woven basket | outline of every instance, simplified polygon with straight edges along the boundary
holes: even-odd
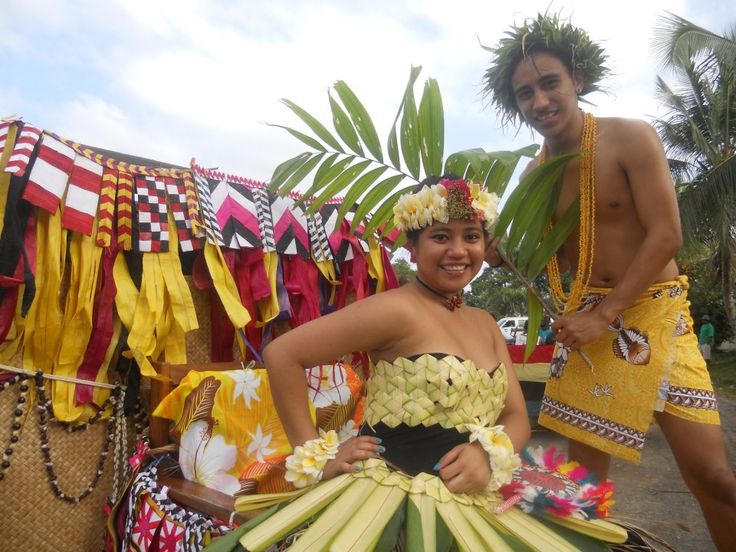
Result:
[[[98,551],[103,548],[106,517],[103,506],[112,489],[113,449],[112,445],[104,469],[104,473],[93,492],[78,504],[70,504],[55,497],[48,480],[41,451],[38,417],[34,402],[26,412],[19,441],[14,446],[10,466],[0,484],[0,521],[1,549],[6,552],[27,551]],[[82,431],[68,432],[61,424],[49,423],[48,434],[51,455],[59,486],[66,493],[76,497],[82,493],[93,476],[106,438],[106,425],[103,419]],[[0,442],[4,448],[9,443],[10,428],[17,403],[19,384],[15,384],[0,392]]]

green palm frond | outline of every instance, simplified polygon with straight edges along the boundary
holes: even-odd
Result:
[[[379,232],[382,238],[393,229],[393,207],[400,196],[413,190],[425,177],[453,173],[469,181],[484,183],[489,192],[503,195],[521,158],[535,156],[538,146],[532,145],[513,151],[488,152],[480,148],[472,148],[452,153],[444,159],[444,111],[440,89],[436,79],[429,78],[423,83],[421,96],[417,102],[415,91],[421,67],[412,67],[398,110],[383,148],[374,124],[364,105],[345,82],[338,80],[328,94],[333,131],[291,100],[281,100],[307,127],[306,131],[280,125],[271,125],[285,130],[311,149],[280,164],[273,173],[269,189],[283,196],[300,187],[309,214],[340,194],[345,197],[338,211],[338,225],[352,211],[351,232],[360,227],[369,235]],[[499,216],[495,235],[500,238],[505,257],[530,291],[530,335],[537,335],[543,306],[538,302],[532,283],[577,224],[579,208],[576,201],[554,226],[550,224],[559,195],[564,167],[575,153],[547,161],[530,172],[510,196]],[[402,245],[404,237],[400,237],[395,246]]]
[[[327,94],[332,116],[331,129],[293,101],[281,100],[306,126],[306,131],[275,124],[270,125],[283,129],[311,149],[280,164],[273,174],[268,188],[283,196],[297,189],[302,189],[309,214],[337,196],[344,195],[344,200],[338,212],[338,225],[352,209],[354,213],[351,227],[353,231],[361,225],[370,233],[380,229],[384,232],[392,227],[392,207],[400,195],[413,188],[426,176],[453,172],[467,179],[485,183],[489,190],[502,196],[521,157],[534,155],[537,147],[533,145],[514,151],[488,152],[478,148],[453,153],[444,161],[444,111],[440,89],[436,79],[429,78],[423,83],[421,96],[417,102],[414,91],[422,67],[412,67],[407,85],[386,141],[384,150],[372,119],[364,105],[345,81],[337,81]]]
[[[712,52],[725,63],[736,65],[736,42],[733,30],[730,37],[716,34],[672,13],[660,18],[659,24],[655,29],[653,44],[654,52],[661,61],[663,65],[671,67],[680,67],[688,65],[694,57],[698,57],[704,53],[707,59]]]

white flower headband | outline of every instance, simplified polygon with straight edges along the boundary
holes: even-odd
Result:
[[[431,186],[424,186],[419,192],[402,195],[397,202],[393,209],[395,227],[403,232],[422,229],[437,221],[445,223],[452,219],[467,220],[481,220],[489,233],[497,220],[499,198],[497,194],[488,192],[476,183],[467,184],[463,179],[442,179],[439,183]]]

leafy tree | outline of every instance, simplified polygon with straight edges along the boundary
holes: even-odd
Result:
[[[464,299],[468,305],[485,309],[497,319],[507,316],[521,316],[527,314],[527,298],[525,288],[519,284],[518,280],[510,271],[495,269],[488,267],[471,283],[471,290],[464,294]]]
[[[716,343],[733,338],[733,331],[729,324],[725,309],[717,274],[709,260],[690,263],[686,260],[682,260],[680,269],[687,275],[690,283],[690,288],[688,292],[688,298],[691,304],[691,312],[696,332],[699,328],[702,315],[708,314],[716,330]]]
[[[674,84],[669,86],[661,76],[657,77],[657,95],[668,110],[666,115],[654,123],[664,145],[677,189],[685,248],[680,256],[694,265],[700,262],[712,267],[721,293],[725,315],[731,327],[736,327],[736,316],[733,303],[733,268],[736,249],[736,88],[736,26],[723,36],[701,28],[680,17],[671,14],[663,19],[656,30],[655,48],[659,52],[663,65],[672,71]]]
[[[468,305],[485,309],[497,319],[507,316],[522,316],[528,314],[527,291],[513,272],[506,269],[495,269],[488,267],[477,277],[472,281],[470,291],[465,291],[464,298]],[[535,281],[535,286],[543,300],[550,302],[546,273],[544,273]]]
[[[413,269],[408,261],[402,258],[398,258],[392,261],[392,266],[399,282],[402,285],[409,282],[413,281],[416,277],[416,271]]]

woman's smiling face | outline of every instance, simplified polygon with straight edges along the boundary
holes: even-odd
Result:
[[[465,287],[481,269],[484,258],[486,239],[481,221],[477,220],[451,220],[447,223],[436,222],[421,231],[416,241],[412,244],[413,258],[416,263],[419,277],[427,284],[438,291],[447,294],[457,293]]]

